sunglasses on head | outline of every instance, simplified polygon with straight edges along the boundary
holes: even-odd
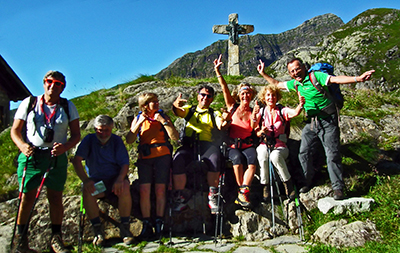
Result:
[[[54,84],[57,86],[62,86],[66,85],[62,82],[57,80],[51,79],[45,79],[45,82],[50,86],[52,86]]]
[[[213,97],[212,95],[203,93],[199,93],[199,95],[201,95],[203,97],[207,97],[209,99]]]

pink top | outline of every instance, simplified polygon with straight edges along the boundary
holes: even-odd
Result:
[[[251,111],[245,112],[249,114],[248,116],[249,120],[245,121],[243,121],[239,118],[238,114],[238,110],[236,110],[232,116],[232,122],[229,129],[229,137],[233,139],[237,138],[244,139],[251,136],[252,132],[253,129],[252,129],[250,121],[251,117]],[[252,146],[252,144],[248,144],[242,143],[241,148],[244,149]],[[234,144],[232,144],[230,148],[234,148]]]
[[[264,107],[259,110],[258,116],[262,115],[264,110],[265,110],[265,111],[263,116],[262,123],[262,127],[266,126],[269,131],[267,135],[268,136],[272,136],[272,130],[273,130],[275,139],[276,139],[276,143],[275,147],[286,147],[286,144],[278,138],[280,134],[285,134],[285,125],[280,116],[279,108],[275,107],[275,117],[272,116],[269,110],[266,110],[266,107]],[[286,121],[289,121],[287,110],[287,107],[283,107],[282,110],[282,114]],[[266,144],[262,143],[260,143],[264,145]],[[273,129],[272,128],[273,125]]]

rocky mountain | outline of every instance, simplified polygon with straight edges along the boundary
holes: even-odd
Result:
[[[358,86],[358,88],[378,88],[384,91],[397,89],[399,85],[400,74],[399,70],[400,62],[400,53],[398,43],[400,32],[400,10],[380,8],[367,10],[354,18],[346,24],[338,17],[332,14],[321,15],[306,21],[294,29],[278,34],[265,35],[261,34],[244,36],[240,38],[240,73],[245,76],[257,76],[256,67],[259,59],[263,60],[269,68],[268,73],[278,79],[288,79],[286,68],[287,59],[298,57],[311,64],[317,62],[328,62],[335,66],[335,75],[358,75],[369,69],[376,69],[375,80]],[[227,40],[220,40],[202,50],[193,53],[189,53],[176,60],[169,66],[156,74],[156,78],[165,79],[171,76],[188,77],[214,77],[212,62],[219,54],[223,54],[223,59],[227,59]],[[226,73],[226,69],[221,68],[222,73]]]
[[[259,59],[263,60],[268,65],[279,59],[283,55],[288,52],[299,47],[313,46],[322,41],[323,38],[344,25],[343,21],[334,14],[327,14],[318,16],[306,21],[298,27],[279,34],[264,34],[248,35],[241,37],[239,41],[240,55],[240,70],[242,75],[246,76],[258,74],[255,67]],[[227,40],[220,40],[203,49],[193,53],[189,53],[176,60],[166,68],[159,72],[155,77],[163,79],[173,76],[178,76],[188,78],[201,78],[214,76],[212,65],[213,60],[221,53],[224,59],[228,59],[228,45]],[[220,69],[224,71],[224,65]]]
[[[336,31],[323,38],[323,40],[315,46],[307,46],[299,47],[288,52],[277,61],[270,66],[269,73],[279,79],[289,79],[286,68],[286,62],[293,57],[298,57],[311,64],[318,62],[328,62],[335,66],[335,75],[358,75],[369,69],[376,69],[374,80],[361,84],[357,84],[356,88],[363,88],[378,89],[382,91],[396,90],[399,86],[399,77],[400,53],[398,44],[398,40],[400,32],[400,10],[392,9],[370,9],[360,14]]]

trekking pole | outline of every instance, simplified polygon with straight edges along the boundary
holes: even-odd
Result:
[[[169,205],[169,220],[170,218],[169,227],[169,242],[166,244],[169,246],[175,245],[174,244],[172,240],[172,221],[173,223],[172,214],[172,206],[173,202],[172,200],[172,196],[170,196]]]
[[[13,231],[10,245],[10,249],[12,249],[14,241],[16,229],[17,224],[19,216],[19,212],[21,203],[24,186],[25,181],[28,162],[30,156],[26,156],[26,161],[22,176],[21,183],[20,187],[19,188],[18,205],[17,212],[13,229]]]
[[[271,150],[269,149],[271,149],[268,145],[268,151],[269,169],[270,186],[271,200],[271,204],[272,222],[272,229],[273,237],[275,237],[275,221],[274,204],[274,198],[273,183],[272,172],[273,168],[272,163],[270,158]]]
[[[283,214],[284,214],[284,210],[283,203],[280,190],[277,179],[275,173],[274,169],[273,168],[272,164],[271,163],[272,171],[273,181],[275,182],[275,186],[277,190],[279,199],[280,201],[281,206]]]
[[[204,218],[204,201],[203,182],[202,178],[200,178],[200,184],[201,202],[201,216],[202,224],[203,234],[206,234],[206,226]],[[199,134],[196,135],[197,139],[197,156],[200,173],[202,173],[202,164],[200,152],[200,145]]]
[[[299,230],[300,241],[303,241],[304,239],[304,228],[302,219],[302,215],[300,203],[299,195],[295,185],[294,184],[295,193],[296,191],[295,201],[296,211]]]
[[[223,171],[220,176],[219,179],[219,188],[217,206],[218,206],[218,210],[216,214],[215,233],[214,239],[215,247],[218,242],[218,236],[220,240],[220,243],[222,243],[223,223],[223,209],[225,200],[224,200],[222,192],[222,188],[224,187],[225,183],[224,184],[225,178],[225,171]]]
[[[80,208],[79,225],[78,243],[78,253],[80,253],[82,252],[83,238],[84,228],[85,210],[83,203],[83,196],[81,196],[80,204]],[[82,186],[82,192],[83,190],[83,184]]]
[[[35,200],[29,214],[26,225],[25,226],[22,234],[18,243],[17,247],[19,247],[22,241],[22,239],[26,234],[27,233],[31,217],[32,217],[33,211],[38,200],[42,189],[45,181],[48,175],[49,171],[53,169],[52,163],[54,159],[54,158],[53,154],[51,157],[50,165],[49,167],[44,174],[39,187],[36,194],[35,199]]]
[[[215,233],[214,239],[215,247],[218,241],[218,231],[219,233],[220,242],[222,243],[223,223],[223,208],[225,200],[224,199],[222,192],[222,190],[225,184],[225,177],[226,161],[227,149],[227,145],[224,141],[220,147],[220,148],[222,156],[221,169],[221,174],[219,178],[219,182],[218,184],[219,188],[217,204],[218,208],[218,210],[216,214]]]
[[[172,225],[173,221],[172,214],[173,196],[172,191],[173,193],[172,186],[173,182],[172,169],[170,169],[170,181],[168,187],[168,194],[167,196],[169,197],[168,204],[169,224],[169,242],[166,244],[169,246],[175,245],[174,244],[172,240]]]
[[[192,136],[193,146],[194,158],[193,177],[193,187],[194,195],[193,204],[193,208],[196,212],[197,211],[196,206],[197,208],[196,193],[196,185],[197,176],[196,178],[198,163],[197,161],[200,160],[197,142],[198,142],[198,138],[196,134],[194,132]],[[194,227],[194,236],[196,235],[197,231],[197,229],[196,224]]]

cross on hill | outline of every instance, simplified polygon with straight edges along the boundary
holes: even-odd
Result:
[[[254,25],[238,25],[238,14],[234,13],[229,15],[229,25],[214,25],[212,29],[213,29],[213,33],[224,34],[229,35],[228,46],[228,60],[227,75],[240,75],[239,64],[239,34],[246,34],[250,33],[254,31]]]

